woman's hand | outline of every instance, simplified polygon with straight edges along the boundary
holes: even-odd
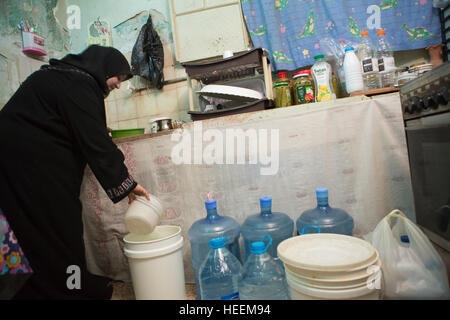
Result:
[[[130,204],[134,201],[136,196],[142,196],[146,197],[147,200],[150,200],[150,197],[148,192],[147,192],[145,188],[138,184],[130,193],[128,196],[129,200],[129,204]]]

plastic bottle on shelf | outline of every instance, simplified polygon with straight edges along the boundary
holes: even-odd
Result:
[[[262,238],[262,241],[252,242],[251,247],[251,253],[244,265],[239,280],[239,292],[240,300],[289,300],[289,293],[284,270],[272,257],[267,251],[270,246],[272,242],[271,236],[267,235]],[[268,238],[271,239],[266,246],[264,241]]]
[[[314,57],[315,62],[311,69],[315,85],[315,96],[316,102],[328,101],[336,99],[336,95],[333,89],[332,80],[332,69],[330,64],[324,60],[324,55],[321,54]]]
[[[337,62],[337,73],[339,80],[341,88],[341,97],[348,96],[348,95],[346,91],[345,76],[345,74],[343,64],[344,59],[345,55],[345,48],[349,47],[349,45],[347,45],[347,41],[344,39],[339,39],[339,46],[340,50],[338,51],[339,57],[338,61]]]
[[[354,47],[349,47],[345,49],[344,70],[346,82],[346,91],[350,94],[354,92],[364,90],[364,84],[362,74],[360,61],[354,51]]]
[[[228,239],[227,249],[241,261],[239,240],[240,236],[240,224],[233,218],[224,216],[220,216],[217,212],[217,203],[215,199],[205,201],[205,205],[207,213],[206,217],[194,222],[188,231],[188,236],[191,246],[191,262],[195,273],[197,298],[200,298],[200,294],[198,272],[199,272],[201,263],[203,262],[209,251],[208,242],[212,239],[226,236]]]
[[[260,197],[260,204],[261,212],[257,214],[248,216],[244,222],[241,229],[244,242],[245,254],[244,263],[250,255],[251,249],[251,245],[253,242],[260,241],[261,238],[266,235],[270,235],[273,240],[273,244],[268,253],[278,262],[282,264],[277,255],[277,247],[279,243],[288,238],[293,236],[294,228],[294,221],[289,216],[284,213],[276,212],[272,212],[272,197]]]
[[[226,248],[227,238],[225,237],[211,239],[208,243],[209,249],[207,256],[200,266],[199,275],[200,299],[203,300],[239,300],[239,278],[242,268],[240,261]]]
[[[299,234],[312,233],[311,231],[315,231],[314,233],[331,233],[342,234],[351,236],[353,235],[354,221],[352,217],[344,210],[330,207],[328,203],[328,188],[316,188],[317,205],[318,204],[316,208],[304,211],[296,221],[297,233]]]
[[[340,98],[341,96],[339,85],[339,82],[333,70],[332,73],[332,82],[334,93],[335,91],[336,98]]]
[[[394,86],[395,78],[395,72],[396,70],[394,57],[392,49],[385,37],[386,33],[383,29],[377,30],[377,52],[378,66],[380,74],[381,80],[381,87],[387,87]]]
[[[376,89],[381,87],[381,83],[379,75],[378,65],[378,61],[376,57],[375,49],[370,40],[368,36],[368,32],[369,31],[365,30],[360,33],[362,38],[358,53],[359,58],[361,62],[361,66],[363,77],[364,82],[364,86],[366,90]]]

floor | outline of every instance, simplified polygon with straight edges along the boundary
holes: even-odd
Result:
[[[119,281],[114,281],[113,283],[114,289],[113,294],[111,300],[135,300],[135,297],[133,289],[132,284]],[[450,278],[450,253],[432,242],[434,247],[441,257],[447,269],[449,280]],[[197,300],[196,293],[196,288],[195,284],[186,284],[186,300]]]
[[[135,296],[132,285],[131,283],[127,283],[119,281],[114,281],[113,284],[114,289],[113,292],[113,296],[112,294],[111,300],[135,300]],[[196,300],[196,288],[195,284],[186,284],[186,300]]]

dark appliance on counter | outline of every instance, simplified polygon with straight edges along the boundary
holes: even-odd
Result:
[[[403,85],[400,90],[407,141],[416,216],[416,222],[432,241],[450,252],[450,62],[446,62],[440,66]]]
[[[188,111],[193,121],[203,120],[236,114],[251,112],[274,108],[273,94],[272,89],[272,78],[268,53],[265,49],[258,47],[230,57],[207,62],[187,63],[182,64],[185,68],[187,76],[190,110]],[[261,87],[260,82],[263,86],[259,90],[265,97],[256,101],[245,103],[223,108],[213,111],[203,111],[204,103],[200,98],[196,104],[195,94],[193,90],[193,81],[197,81],[204,85],[216,84],[236,86],[250,89],[254,86]],[[250,86],[241,84],[246,81]]]

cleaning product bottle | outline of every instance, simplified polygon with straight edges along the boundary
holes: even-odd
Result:
[[[240,261],[225,247],[228,239],[225,237],[211,239],[208,243],[210,249],[205,259],[200,266],[199,276],[200,298],[202,300],[239,300],[239,286],[238,284],[239,278],[242,268]]]
[[[289,300],[289,293],[284,270],[278,263],[274,261],[272,257],[267,251],[270,246],[272,242],[271,236],[267,235],[262,238],[262,241],[252,242],[251,247],[251,253],[244,265],[239,280],[239,294],[240,300]],[[267,239],[270,239],[266,246],[264,241]]]
[[[273,244],[269,250],[269,254],[277,261],[281,263],[277,255],[277,247],[279,243],[288,238],[293,236],[294,228],[294,222],[289,216],[284,213],[276,212],[272,212],[272,197],[260,197],[260,205],[261,211],[260,213],[248,216],[244,222],[241,229],[244,241],[245,255],[244,263],[246,261],[251,251],[251,242],[260,241],[261,238],[266,235],[270,235],[273,240]]]
[[[392,49],[386,38],[385,30],[381,29],[377,31],[377,52],[378,66],[381,78],[382,87],[387,87],[394,86],[395,78],[395,72],[396,70],[394,57]]]
[[[375,49],[370,40],[368,36],[368,30],[361,31],[361,44],[358,51],[358,55],[361,62],[361,67],[363,75],[364,85],[366,90],[376,89],[381,87],[380,76],[379,78],[378,61],[376,55]]]
[[[311,69],[314,80],[315,86],[315,96],[316,102],[328,101],[336,99],[336,95],[333,89],[332,80],[332,69],[330,64],[324,60],[324,55],[320,55],[314,56],[315,62]]]
[[[203,262],[209,251],[208,243],[211,239],[225,236],[228,238],[227,249],[236,257],[240,260],[241,259],[240,252],[239,237],[240,239],[240,225],[236,220],[230,217],[220,216],[217,212],[217,203],[215,199],[205,201],[207,216],[203,219],[198,220],[194,222],[188,231],[188,236],[191,246],[191,261],[195,274],[197,294],[197,297],[200,298],[198,273],[201,263]]]
[[[344,210],[330,207],[328,203],[328,188],[316,188],[317,205],[318,204],[316,208],[304,211],[296,221],[297,232],[299,235],[307,233],[312,233],[311,230],[315,233],[332,233],[348,235],[353,235],[354,221],[352,217]]]
[[[344,69],[345,76],[346,82],[346,91],[350,94],[354,92],[364,90],[364,86],[360,62],[354,51],[353,47],[345,48]]]

